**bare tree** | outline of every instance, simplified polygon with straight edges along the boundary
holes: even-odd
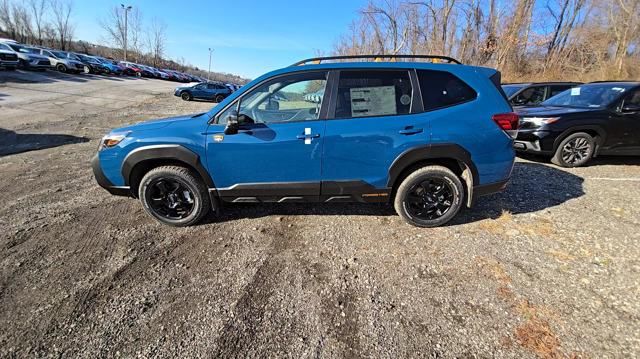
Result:
[[[125,41],[125,16],[124,11],[121,7],[113,6],[105,18],[98,21],[100,25],[106,33],[109,42],[114,46],[120,49],[124,49]]]
[[[44,18],[48,5],[48,0],[29,0],[28,4],[33,20],[34,25],[35,40],[38,45],[43,45],[43,35],[45,24]]]
[[[51,5],[53,12],[53,28],[55,29],[60,49],[66,50],[73,37],[75,26],[70,21],[70,17],[72,12],[73,4],[70,0],[53,0]]]
[[[153,66],[158,67],[164,55],[166,43],[166,31],[167,25],[160,20],[154,17],[147,32],[147,45],[153,62]]]

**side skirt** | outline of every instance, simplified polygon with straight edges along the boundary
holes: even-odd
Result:
[[[329,203],[342,202],[354,202],[373,203],[388,202],[391,190],[387,188],[379,189],[363,181],[332,181],[320,182],[269,183],[239,184],[225,188],[210,189],[211,193],[215,191],[223,202],[238,203],[294,203],[325,202]]]

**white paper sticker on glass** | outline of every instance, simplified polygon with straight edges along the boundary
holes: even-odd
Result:
[[[371,87],[351,88],[350,91],[352,117],[379,116],[397,114],[395,90],[395,86],[380,86],[378,87]]]

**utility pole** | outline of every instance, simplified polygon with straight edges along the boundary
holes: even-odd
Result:
[[[127,61],[127,46],[128,26],[128,13],[132,8],[132,6],[126,6],[123,4],[121,4],[122,9],[124,9],[125,14],[125,18],[124,39],[124,61]]]
[[[208,81],[210,80],[211,68],[211,64],[212,52],[215,50],[211,48],[209,48],[209,64],[207,80]]]

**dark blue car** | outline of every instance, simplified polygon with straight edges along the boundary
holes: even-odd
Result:
[[[208,112],[147,122],[113,130],[102,139],[100,148],[92,163],[96,181],[111,193],[139,198],[148,213],[165,224],[183,227],[197,223],[212,210],[219,211],[221,202],[392,202],[400,216],[410,224],[425,227],[442,225],[452,219],[463,205],[471,206],[475,197],[502,190],[509,180],[514,162],[513,138],[517,133],[518,119],[500,89],[500,73],[493,69],[461,65],[451,58],[413,55],[409,58],[436,59],[450,63],[346,61],[374,57],[359,56],[310,59],[261,76],[228,97]],[[307,95],[321,93],[311,101]]]
[[[212,101],[220,103],[233,92],[230,89],[222,84],[214,83],[200,83],[192,86],[177,87],[174,92],[174,95],[182,98],[183,100],[188,101],[195,99]]]

